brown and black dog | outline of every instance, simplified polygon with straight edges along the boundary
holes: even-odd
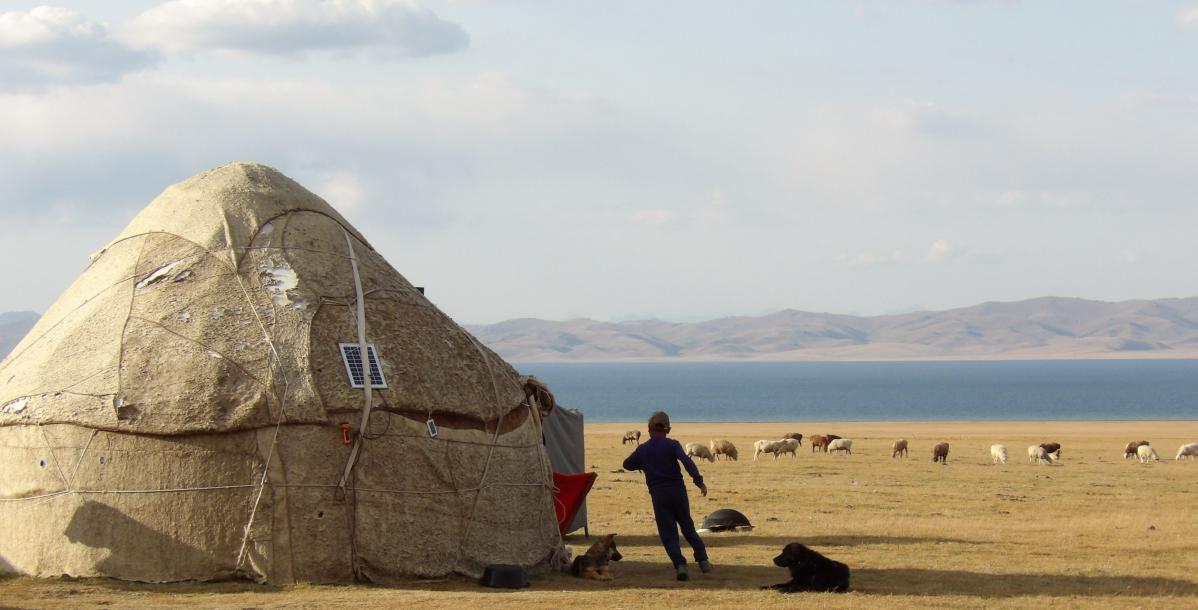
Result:
[[[846,592],[849,588],[850,571],[847,565],[830,559],[796,541],[785,546],[780,554],[773,559],[776,566],[789,568],[791,578],[789,582],[761,587],[765,589],[774,589],[785,593],[798,592]]]
[[[609,561],[620,561],[623,557],[618,551],[614,539],[615,534],[608,534],[593,544],[586,553],[575,558],[571,566],[571,575],[598,580],[613,580],[608,571]]]

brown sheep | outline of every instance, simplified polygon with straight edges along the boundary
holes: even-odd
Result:
[[[1053,461],[1059,462],[1061,446],[1060,443],[1051,442],[1047,443],[1041,443],[1040,446],[1044,448],[1046,453],[1053,457]]]
[[[725,439],[711,440],[709,447],[713,455],[717,460],[720,455],[725,455],[728,460],[733,461],[738,461],[738,453],[736,447],[729,441]]]
[[[803,446],[801,442],[804,436],[800,433],[788,433],[783,436],[783,438],[789,438],[798,441],[799,446]]]
[[[1128,442],[1124,451],[1124,459],[1134,458],[1137,457],[1137,449],[1141,446],[1149,446],[1150,444],[1148,441],[1143,440],[1139,441]]]
[[[894,442],[892,448],[892,459],[899,456],[900,454],[907,458],[908,451],[908,441],[905,439],[899,439]]]
[[[639,440],[641,436],[641,431],[637,430],[633,430],[625,433],[622,440],[622,445],[631,442],[635,442],[635,444],[639,445]]]
[[[947,456],[949,452],[949,444],[946,442],[941,442],[934,446],[933,451],[933,462],[938,462],[942,464],[947,464]]]
[[[826,451],[826,446],[829,441],[827,438],[821,435],[813,435],[808,438],[811,446],[812,452],[821,451]]]

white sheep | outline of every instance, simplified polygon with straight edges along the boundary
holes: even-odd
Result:
[[[754,443],[754,455],[753,459],[756,461],[761,453],[775,453],[781,441],[759,440]]]
[[[850,439],[839,438],[831,441],[828,446],[828,452],[839,451],[843,451],[852,454],[852,440]]]
[[[779,445],[777,449],[774,453],[774,458],[777,459],[782,453],[790,453],[793,457],[797,457],[796,449],[801,445],[799,440],[792,438],[785,438],[779,441]]]
[[[1154,462],[1159,461],[1159,457],[1155,449],[1148,445],[1142,445],[1137,448],[1137,455],[1141,463],[1146,463],[1150,461]]]
[[[1198,443],[1189,443],[1181,446],[1175,459],[1180,460],[1186,457],[1193,459],[1198,459]]]
[[[1053,464],[1053,459],[1052,454],[1048,453],[1042,445],[1034,445],[1028,447],[1028,459],[1029,463],[1044,464]]]
[[[999,444],[991,445],[990,451],[993,463],[998,464],[998,463],[1005,464],[1008,462],[1008,452],[1006,446]]]
[[[687,443],[685,447],[686,455],[701,459],[705,459],[713,462],[716,460],[707,446],[697,443]]]

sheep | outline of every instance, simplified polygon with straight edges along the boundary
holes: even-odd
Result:
[[[799,446],[803,445],[802,444],[803,435],[800,433],[788,433],[783,436],[784,439],[793,439],[797,441]]]
[[[758,459],[759,455],[763,453],[775,453],[778,448],[780,441],[759,440],[754,443],[754,462]]]
[[[698,443],[689,443],[685,445],[686,455],[714,462],[715,458],[708,447]]]
[[[1060,460],[1061,452],[1061,447],[1060,443],[1050,442],[1048,443],[1041,443],[1040,446],[1044,448],[1046,453],[1050,455],[1053,459],[1052,461],[1057,462]]]
[[[837,439],[831,440],[827,446],[826,451],[830,452],[837,451],[844,451],[851,455],[852,453],[852,439],[838,438]]]
[[[1191,444],[1182,445],[1179,450],[1175,459],[1180,460],[1187,457],[1191,459],[1195,459],[1198,458],[1198,443],[1189,443]]]
[[[734,461],[738,461],[738,453],[736,447],[729,441],[725,439],[711,440],[709,447],[713,455],[717,460],[720,455],[724,455],[729,460]]]
[[[894,442],[892,448],[892,459],[900,455],[900,454],[907,458],[908,452],[908,441],[905,439],[899,439]]]
[[[1148,441],[1142,440],[1140,441],[1133,441],[1126,444],[1124,451],[1124,459],[1136,457],[1138,448],[1142,446],[1147,446],[1151,444]]]
[[[798,441],[794,439],[786,438],[777,441],[761,440],[755,442],[754,447],[754,460],[757,460],[759,455],[763,453],[768,453],[772,454],[775,460],[783,453],[789,452],[795,458],[795,451],[798,446]]]
[[[949,450],[949,443],[945,442],[941,442],[933,447],[933,463],[938,462],[945,466],[947,462],[947,457]]]
[[[827,434],[822,437],[826,439],[822,449],[826,454],[829,450],[829,445],[832,441],[842,439],[839,435]]]
[[[777,449],[774,453],[774,458],[777,459],[782,453],[790,453],[793,457],[797,457],[796,449],[799,445],[799,441],[797,439],[789,438],[785,438],[778,441],[779,445]]]
[[[1159,461],[1159,457],[1156,451],[1150,445],[1142,445],[1137,448],[1137,455],[1141,463],[1147,463],[1151,461],[1155,462]]]
[[[639,440],[641,436],[641,431],[637,430],[633,430],[625,432],[622,441],[622,445],[633,442],[639,446]]]
[[[1028,447],[1028,463],[1045,464],[1052,464],[1053,462],[1052,454],[1047,452],[1042,445],[1033,445]]]
[[[1008,452],[1006,446],[999,444],[991,445],[990,451],[993,463],[998,464],[998,463],[1005,464],[1008,462]]]
[[[829,441],[825,436],[819,435],[813,435],[809,437],[812,452],[824,450]]]

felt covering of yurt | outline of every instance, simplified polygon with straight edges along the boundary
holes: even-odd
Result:
[[[477,577],[488,564],[544,565],[561,549],[552,506],[552,477],[542,440],[543,392],[526,391],[526,379],[450,319],[402,276],[329,204],[271,167],[233,162],[167,188],[103,249],[0,366],[0,571],[39,576],[102,576],[154,582],[246,578],[269,583],[387,581],[461,574]],[[360,354],[363,343],[374,347],[386,388],[353,388],[340,345],[351,344]]]

